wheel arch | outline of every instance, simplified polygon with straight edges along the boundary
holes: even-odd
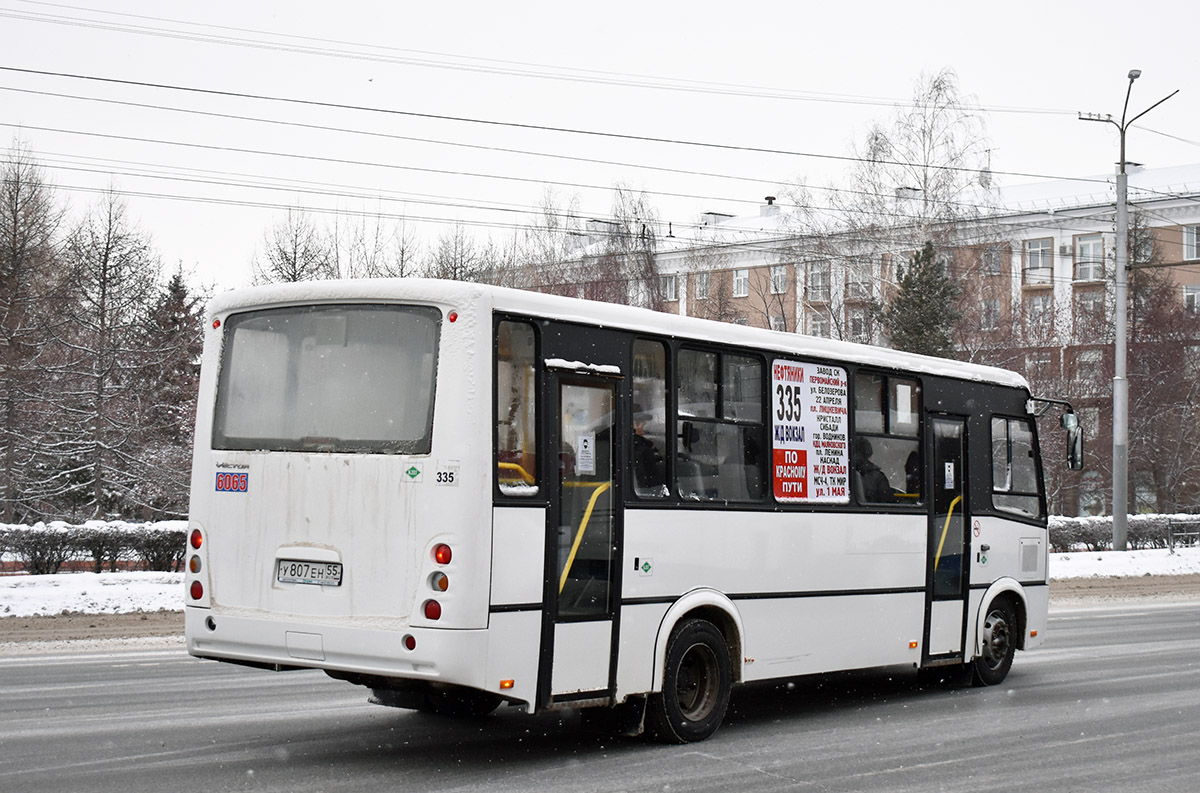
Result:
[[[731,679],[734,684],[743,680],[743,646],[744,626],[739,612],[731,600],[720,592],[710,589],[697,589],[687,593],[674,602],[662,618],[655,641],[652,677],[652,691],[661,691],[668,644],[672,633],[677,625],[688,619],[703,619],[713,624],[723,634],[729,653]]]
[[[984,619],[987,610],[997,597],[1005,596],[1012,605],[1017,621],[1015,636],[1017,649],[1025,650],[1027,630],[1027,605],[1025,588],[1013,578],[1006,577],[994,581],[984,593],[975,616],[975,630],[973,654],[978,655],[981,651],[983,639]]]

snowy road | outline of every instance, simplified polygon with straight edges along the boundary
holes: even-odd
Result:
[[[711,741],[692,746],[670,747],[583,732],[575,718],[529,717],[507,711],[482,721],[457,722],[369,706],[360,690],[313,672],[275,674],[190,659],[174,649],[0,659],[0,791],[159,791],[530,791],[830,791],[1047,790],[1196,791],[1200,784],[1200,606],[1140,606],[1055,612],[1047,648],[1019,656],[1007,684],[993,689],[919,690],[911,678],[896,680],[877,673],[738,690],[729,720]]]

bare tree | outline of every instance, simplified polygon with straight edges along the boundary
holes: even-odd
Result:
[[[888,126],[875,122],[855,152],[857,157],[849,181],[851,190],[835,193],[834,201],[847,228],[879,234],[887,248],[917,249],[928,239],[940,244],[960,228],[960,222],[980,216],[980,194],[991,186],[985,125],[981,116],[968,108],[974,101],[960,92],[955,71],[946,68],[933,75],[922,75],[916,83],[912,104],[897,109]]]
[[[111,188],[77,225],[67,239],[66,254],[78,291],[78,309],[74,316],[75,331],[73,337],[79,366],[75,373],[79,397],[73,413],[75,422],[74,439],[64,437],[64,459],[75,459],[77,489],[92,517],[122,508],[131,485],[130,471],[138,433],[137,419],[144,394],[140,391],[138,374],[143,363],[142,330],[149,303],[156,298],[160,265],[148,235],[136,228],[128,218],[124,200]]]
[[[282,283],[324,279],[337,277],[336,260],[333,249],[307,213],[300,209],[289,208],[284,218],[280,219],[264,234],[264,249],[262,254],[254,259],[252,266],[255,283]]]
[[[66,276],[59,257],[58,231],[63,217],[44,173],[23,142],[15,139],[8,155],[0,166],[0,355],[0,517],[5,523],[26,518],[35,494],[39,448],[45,436],[48,417],[45,407],[47,381],[42,372],[61,351],[52,348],[53,332],[63,312]]]
[[[574,294],[583,275],[579,265],[587,240],[584,221],[579,212],[579,199],[577,195],[569,196],[564,205],[551,190],[547,189],[535,215],[523,230],[518,247],[518,265],[512,277],[512,286],[564,294]]]
[[[478,281],[484,270],[484,259],[479,245],[468,232],[462,223],[456,223],[439,237],[427,267],[427,274],[431,277],[447,280],[464,281]]]

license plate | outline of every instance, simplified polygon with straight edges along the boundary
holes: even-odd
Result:
[[[343,564],[332,562],[313,562],[281,559],[277,561],[277,571],[276,575],[278,583],[288,583],[309,584],[327,586],[340,586],[342,580]]]

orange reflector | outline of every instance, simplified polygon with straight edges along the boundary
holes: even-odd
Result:
[[[910,641],[909,644],[909,649],[916,649],[919,645],[920,644],[916,641]]]
[[[1036,630],[1031,630],[1030,633],[1031,638],[1036,636],[1038,635],[1038,631]]]
[[[503,690],[512,689],[515,684],[514,680],[509,679],[500,681],[500,689]]]

